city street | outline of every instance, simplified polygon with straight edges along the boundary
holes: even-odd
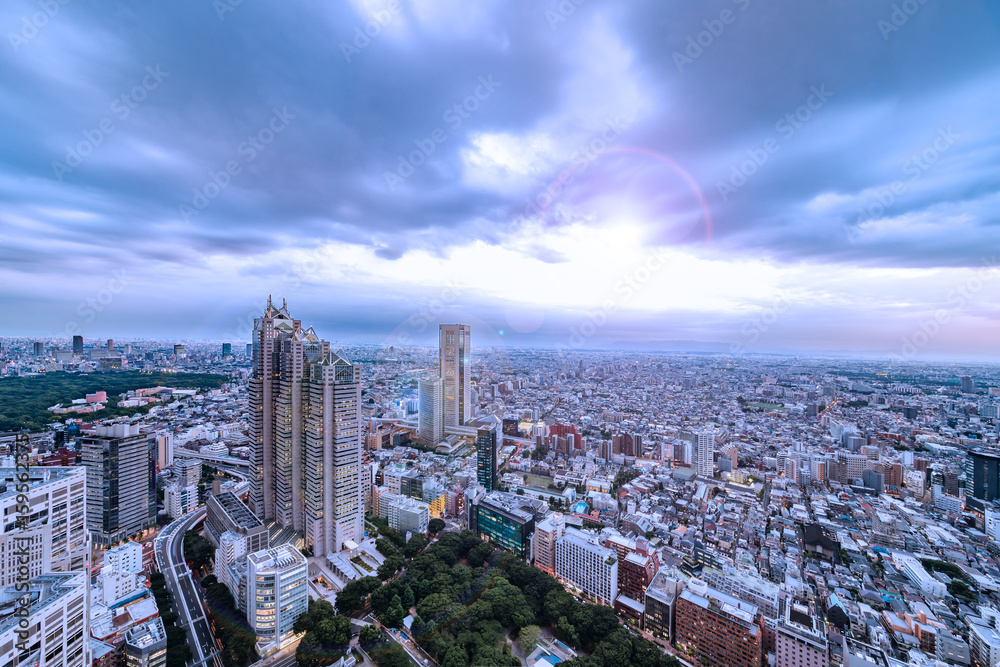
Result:
[[[215,641],[210,628],[198,590],[183,555],[183,534],[206,516],[206,508],[201,508],[167,525],[156,539],[155,552],[158,566],[165,577],[167,586],[173,596],[175,610],[179,615],[178,626],[187,629],[195,667],[211,662],[221,667],[221,660],[217,653]]]

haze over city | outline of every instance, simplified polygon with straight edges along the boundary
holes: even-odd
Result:
[[[997,273],[1000,7],[991,2],[811,3],[740,0],[693,3],[571,1],[466,3],[449,0],[260,4],[230,0],[137,4],[13,1],[0,8],[4,32],[0,167],[0,302],[7,336],[245,340],[267,294],[286,297],[298,316],[338,342],[435,344],[437,322],[471,322],[482,345],[854,354],[897,359],[995,359],[1000,315]]]

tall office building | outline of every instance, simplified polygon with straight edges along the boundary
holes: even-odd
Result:
[[[232,356],[232,343],[222,343],[222,356]]]
[[[423,442],[432,446],[436,445],[444,439],[443,385],[442,380],[438,377],[420,378],[418,385],[419,402],[418,435]]]
[[[471,326],[458,324],[441,324],[439,328],[439,371],[443,384],[444,422],[446,426],[460,426],[465,424],[472,418],[471,397]]]
[[[478,429],[476,442],[477,448],[477,482],[489,492],[497,489],[498,482],[497,463],[497,431],[496,424],[491,424]]]
[[[74,335],[72,340],[73,350],[73,355],[83,355],[83,339],[82,335]]]
[[[714,456],[715,434],[714,429],[707,429],[697,433],[697,474],[707,477],[714,477]]]
[[[991,501],[1000,497],[1000,455],[986,452],[969,452],[968,456],[972,461],[972,483],[973,497],[980,500]]]
[[[290,545],[286,544],[247,555],[247,618],[250,625],[255,631],[260,644],[273,644],[290,635],[296,620],[307,611],[308,599],[307,561],[299,551]]]
[[[555,544],[562,536],[566,528],[564,515],[553,513],[535,525],[534,546],[535,566],[550,574],[555,574]]]
[[[0,595],[4,608],[0,618],[0,665],[39,665],[45,667],[91,667],[91,644],[89,634],[90,541],[84,518],[86,495],[86,471],[76,467],[34,467],[30,469],[0,468],[0,516],[4,516],[4,529],[0,535]],[[30,523],[23,525],[17,520],[24,504],[31,507]],[[30,604],[22,608],[17,601],[30,596]]]
[[[964,393],[975,393],[974,383],[971,376],[961,376],[961,391]]]
[[[319,339],[312,328],[303,329],[299,320],[292,319],[284,303],[277,309],[269,299],[264,315],[255,319],[252,365],[254,370],[249,384],[250,422],[250,507],[260,519],[302,532],[306,546],[319,555],[343,550],[346,542],[359,543],[364,536],[364,492],[361,483],[360,369],[330,349],[329,342]]]
[[[87,468],[87,525],[96,544],[105,546],[118,542],[156,523],[155,442],[151,434],[140,433],[138,425],[116,423],[96,426],[96,435],[83,437],[81,448],[83,465]]]
[[[33,343],[33,352],[34,356],[42,356],[44,353],[44,346],[42,342],[37,341]]]

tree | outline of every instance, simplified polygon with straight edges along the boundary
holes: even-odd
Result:
[[[438,518],[434,518],[429,521],[428,527],[428,531],[432,534],[437,534],[441,532],[445,528],[446,524],[442,519]]]
[[[415,600],[413,590],[408,584],[403,590],[403,594],[401,598],[402,606],[406,609],[412,608],[415,603]]]
[[[536,646],[541,636],[540,628],[536,625],[528,625],[523,627],[518,635],[518,642],[525,655],[530,654]]]
[[[370,646],[384,640],[386,635],[375,625],[366,625],[361,630],[359,636],[359,642],[364,646]]]
[[[365,599],[375,590],[381,585],[381,581],[376,577],[370,576],[349,582],[337,595],[336,600],[336,609],[341,615],[349,616],[361,609],[364,605]]]
[[[427,538],[423,535],[418,533],[411,536],[410,540],[406,544],[403,549],[404,556],[411,559],[426,547],[428,543]]]
[[[469,563],[474,567],[480,567],[493,555],[494,549],[489,543],[481,542],[471,549],[468,556]]]
[[[453,645],[446,653],[439,667],[466,667],[470,664],[468,654],[462,645]]]
[[[387,580],[396,574],[399,570],[405,566],[405,561],[400,555],[392,554],[386,558],[384,562],[378,567],[377,572],[379,578],[383,581]]]
[[[394,628],[401,628],[403,624],[403,620],[405,615],[398,597],[395,597],[395,602],[385,613],[380,620],[384,626]]]

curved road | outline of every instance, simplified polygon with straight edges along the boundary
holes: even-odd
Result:
[[[217,667],[221,667],[221,660],[216,649],[215,639],[212,633],[196,586],[183,555],[183,534],[204,518],[207,512],[206,508],[202,507],[172,522],[161,531],[155,542],[155,555],[159,569],[165,576],[167,587],[173,596],[175,610],[179,615],[178,626],[186,628],[194,659],[192,665],[198,667],[207,663],[214,663]]]

